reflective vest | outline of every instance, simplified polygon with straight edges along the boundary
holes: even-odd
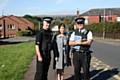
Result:
[[[83,41],[81,42],[87,41],[87,35],[89,31],[89,30],[84,29],[84,31],[80,32],[82,31],[76,30],[75,31],[75,41]],[[77,45],[73,47],[77,49],[80,50],[89,50],[90,46],[91,45]]]

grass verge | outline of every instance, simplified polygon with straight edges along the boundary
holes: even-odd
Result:
[[[25,72],[26,72],[26,71],[28,67],[28,66],[32,60],[34,55],[34,42],[25,42],[23,43],[14,44],[8,45],[4,45],[0,46],[0,80],[22,80]]]

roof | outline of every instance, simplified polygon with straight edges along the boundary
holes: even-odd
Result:
[[[28,24],[34,24],[32,22],[22,17],[19,17],[21,20]]]
[[[8,17],[20,23],[24,23],[26,26],[26,23],[18,17],[16,16],[11,15],[9,16]]]
[[[0,20],[5,19],[3,18],[7,18],[11,20],[17,22],[15,23],[19,23],[15,20],[14,20],[11,18],[7,16],[2,16],[1,18],[0,16]]]
[[[97,9],[92,9],[80,15],[83,16],[98,16],[101,15],[99,16],[110,15],[115,15],[120,16],[120,8],[101,8]]]

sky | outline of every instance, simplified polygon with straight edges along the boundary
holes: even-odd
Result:
[[[0,0],[0,16],[3,15],[13,15],[22,16],[27,14],[30,15],[75,15],[77,10],[79,10],[81,14],[82,13],[83,13],[91,9],[100,8],[120,8],[120,0]]]

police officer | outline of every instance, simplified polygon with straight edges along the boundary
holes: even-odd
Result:
[[[83,78],[84,78],[83,80],[90,80],[89,72],[90,64],[91,57],[90,50],[89,51],[90,46],[93,41],[93,39],[92,32],[84,28],[84,25],[85,19],[82,17],[78,18],[76,18],[75,21],[77,29],[72,33],[70,38],[69,45],[73,46],[73,58],[74,72],[75,76],[74,74],[74,80],[81,80],[80,77],[81,79],[81,72],[80,74],[81,70],[81,66],[83,70]]]
[[[43,26],[41,30],[40,30],[36,36],[36,46],[35,44],[36,54],[37,59],[36,68],[36,72],[34,80],[47,80],[48,71],[50,63],[51,58],[50,54],[52,39],[52,32],[49,27],[51,23],[52,19],[51,17],[44,17],[43,20]]]

